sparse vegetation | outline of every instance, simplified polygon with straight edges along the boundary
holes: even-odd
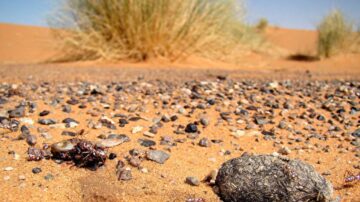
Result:
[[[237,0],[225,0],[221,1],[203,0],[114,0],[99,1],[95,0],[67,0],[51,22],[57,28],[62,27],[61,31],[54,29],[63,50],[65,60],[114,60],[129,59],[140,61],[155,57],[161,57],[174,61],[194,54],[200,56],[221,58],[235,52],[235,50],[246,47],[251,48],[262,43],[260,38],[255,36],[254,32],[249,31],[248,27],[242,23],[243,6]]]
[[[267,19],[265,18],[261,18],[258,22],[255,27],[256,27],[256,29],[260,31],[264,31],[268,26],[268,24],[269,24]]]
[[[344,51],[349,47],[345,47],[352,35],[352,26],[345,18],[341,12],[337,10],[333,10],[330,14],[326,16],[318,26],[317,28],[318,32],[318,56],[327,58],[330,57],[340,51],[340,50]]]

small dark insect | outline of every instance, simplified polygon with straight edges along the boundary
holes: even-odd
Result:
[[[360,172],[356,175],[352,174],[350,171],[346,171],[345,175],[346,175],[345,179],[344,180],[345,183],[351,183],[355,181],[358,182],[360,181]]]
[[[104,164],[107,157],[106,153],[103,148],[101,148],[95,145],[88,141],[82,140],[77,144],[75,148],[75,152],[73,155],[73,160],[78,167],[86,167],[91,169],[92,170],[96,170],[96,169]]]
[[[344,184],[339,187],[334,188],[337,190],[341,190],[342,189],[351,187],[356,183],[360,181],[360,172],[356,175],[355,175],[349,171],[346,171],[345,173],[344,180]]]
[[[103,165],[107,159],[107,155],[105,149],[89,141],[84,140],[75,138],[55,143],[51,147],[51,151],[53,155],[53,158],[62,160],[67,161],[73,161],[76,167],[83,167],[87,168],[91,170],[95,170]]]

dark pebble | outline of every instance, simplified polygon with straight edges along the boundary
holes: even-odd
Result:
[[[40,167],[36,167],[32,169],[32,173],[37,174],[43,171],[42,170]]]
[[[148,147],[150,147],[156,145],[156,142],[152,140],[146,139],[138,139],[138,143],[139,142],[141,146]]]
[[[110,153],[109,155],[109,159],[112,160],[116,158],[118,156],[114,153]]]
[[[41,112],[40,111],[39,116],[46,116],[51,113],[49,112],[51,111],[46,110],[45,110]]]
[[[196,133],[198,130],[196,125],[192,123],[191,123],[187,125],[185,129],[185,132],[190,133]]]

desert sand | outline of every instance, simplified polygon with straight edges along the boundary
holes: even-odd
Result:
[[[290,60],[286,57],[291,54],[314,54],[316,46],[316,33],[312,31],[271,28],[265,33],[269,41],[283,50],[287,55],[275,56],[258,53],[250,53],[244,56],[239,56],[243,62],[235,65],[194,58],[181,63],[169,63],[161,61],[152,61],[145,63],[117,62],[118,63],[100,62],[51,63],[44,62],[56,54],[56,49],[49,29],[45,28],[5,24],[0,24],[0,66],[1,96],[8,101],[0,105],[1,116],[5,115],[24,99],[36,102],[37,106],[34,112],[27,111],[23,116],[35,122],[29,125],[30,132],[38,138],[35,147],[41,148],[45,143],[49,144],[72,137],[61,135],[64,130],[77,131],[83,128],[87,133],[77,137],[97,142],[100,134],[125,134],[132,140],[107,150],[118,155],[116,160],[107,160],[104,166],[95,171],[79,168],[66,163],[58,164],[52,160],[28,161],[27,156],[28,145],[25,140],[13,141],[21,132],[11,132],[4,130],[0,137],[0,177],[1,201],[184,201],[191,198],[202,198],[208,201],[220,201],[210,185],[201,182],[199,186],[192,186],[184,182],[187,176],[193,176],[201,180],[211,171],[219,168],[222,163],[232,158],[241,156],[245,152],[257,154],[271,154],[278,151],[283,146],[290,148],[291,152],[285,155],[290,158],[298,158],[314,166],[316,170],[332,183],[335,188],[334,197],[339,197],[343,201],[359,201],[360,195],[359,183],[347,188],[342,188],[346,171],[359,173],[359,139],[351,135],[359,126],[359,102],[360,54],[341,55],[330,59],[311,62]],[[162,165],[145,159],[140,165],[149,172],[144,172],[126,163],[126,167],[131,168],[132,180],[118,182],[115,169],[118,160],[124,160],[131,149],[150,150],[139,144],[138,138],[154,140],[156,144],[153,149],[162,150],[170,154],[170,158]],[[248,124],[254,125],[253,116],[258,113],[268,116],[269,106],[264,106],[267,100],[278,102],[281,106],[288,101],[293,105],[281,116],[282,107],[274,110],[274,115],[269,123],[261,126],[257,124],[251,129],[246,128]],[[210,124],[206,126],[199,125],[200,137],[194,140],[174,133],[176,126],[198,121],[202,116],[209,119]],[[321,107],[321,103],[326,101],[325,96],[329,94],[335,94],[341,89],[335,103],[345,108],[344,122],[336,121],[331,112]],[[65,129],[38,124],[38,118],[53,118],[60,122],[68,116],[78,121],[79,125],[73,129]],[[178,121],[163,122],[154,138],[143,136],[156,119],[165,115],[178,115]],[[102,114],[116,122],[117,129],[113,130],[108,128],[92,129],[88,127],[89,120],[97,121]],[[201,96],[217,97],[215,106],[210,105],[203,99],[193,100],[185,93],[192,85],[199,86]],[[76,93],[83,88],[90,88],[90,84],[99,87],[104,94],[97,95],[93,104],[87,101],[90,95]],[[79,104],[72,105],[72,113],[66,113],[61,110],[72,95],[87,107],[79,109]],[[143,118],[137,121],[131,121],[124,127],[118,127],[118,118],[114,114],[124,114],[128,117],[139,116]],[[243,117],[233,114],[238,105],[245,109],[252,105],[258,107],[258,111],[250,111],[249,117]],[[170,136],[173,140],[185,138],[185,143],[177,143],[176,146],[161,145],[160,140],[165,136]],[[302,101],[318,115],[323,115],[326,121],[308,117],[310,112],[297,106]],[[184,113],[179,113],[178,108],[171,105],[163,106],[163,100],[189,106]],[[208,148],[197,145],[202,137],[211,140],[221,140],[221,143],[213,143]],[[276,140],[265,140],[262,132],[275,128]],[[206,93],[200,81],[208,81],[217,87]],[[262,87],[268,88],[274,85],[276,89],[274,94],[261,92]],[[222,120],[219,112],[230,112],[231,120]],[[277,126],[283,118],[291,129],[281,129]],[[246,132],[238,137],[233,136],[233,128]],[[120,92],[115,92],[114,87],[120,83],[125,89]],[[134,126],[143,126],[142,131],[132,134]],[[114,107],[117,93],[120,97],[120,106]],[[44,117],[40,117],[39,112],[47,110],[51,113]],[[31,171],[36,167],[40,167],[42,171],[36,175]],[[355,113],[351,114],[350,101],[355,103]],[[45,132],[50,134],[52,138],[47,139],[40,135]],[[328,130],[332,125],[340,127],[339,131]],[[195,106],[201,103],[205,105],[204,110]],[[286,81],[294,82],[287,90]],[[128,108],[133,105],[137,106],[136,111]],[[304,119],[298,117],[303,113],[307,114]],[[58,97],[59,104],[51,104]],[[215,93],[221,93],[224,97],[219,97]],[[249,87],[253,81],[255,88]],[[303,141],[295,141],[298,136]],[[14,152],[19,156],[14,160]],[[308,89],[311,95],[305,95]],[[109,102],[110,108],[104,107]],[[333,125],[327,120],[334,120]],[[313,138],[311,134],[319,134]],[[352,124],[345,124],[346,120]]]

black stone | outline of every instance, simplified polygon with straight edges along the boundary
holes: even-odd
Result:
[[[118,156],[114,153],[110,153],[109,155],[109,159],[112,160],[116,158]]]
[[[196,133],[198,130],[196,125],[192,123],[191,123],[187,125],[185,129],[185,132],[190,133]]]
[[[39,116],[46,116],[51,113],[49,112],[51,111],[46,110],[45,110],[41,112],[40,111]]]
[[[32,173],[37,174],[43,171],[42,170],[40,167],[36,167],[32,169]]]
[[[148,147],[150,147],[156,145],[156,142],[148,139],[138,139],[138,143],[139,142],[141,146]]]

